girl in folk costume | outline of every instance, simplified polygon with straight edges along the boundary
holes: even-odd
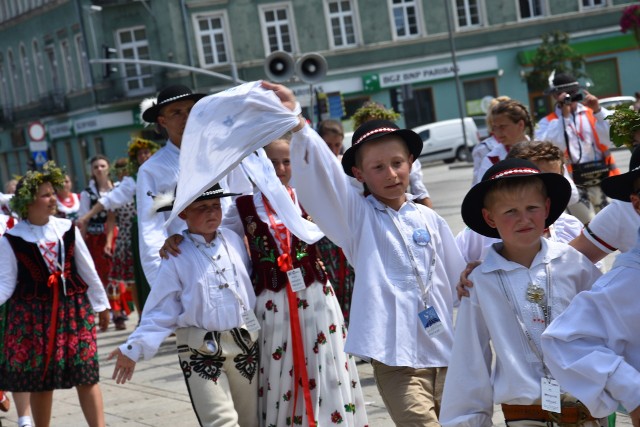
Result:
[[[6,230],[12,228],[14,224],[13,218],[11,216],[0,214],[0,237],[4,234]],[[0,390],[0,411],[4,412],[8,412],[10,407],[10,401],[6,392]],[[4,330],[5,322],[5,308],[3,304],[0,308],[0,341]]]
[[[0,304],[6,304],[7,320],[0,356],[0,389],[10,389],[16,392],[31,392],[31,403],[35,424],[40,427],[48,427],[50,422],[53,394],[55,389],[76,387],[81,405],[89,426],[104,426],[102,395],[98,385],[99,371],[96,337],[95,312],[99,313],[101,327],[107,325],[109,320],[109,303],[86,246],[79,233],[69,220],[54,217],[56,202],[54,189],[63,186],[64,174],[51,162],[47,162],[42,172],[30,171],[21,180],[10,206],[24,219],[0,239]]]
[[[57,205],[57,212],[56,216],[60,218],[66,218],[75,221],[78,217],[78,212],[80,208],[80,199],[77,193],[72,192],[72,182],[69,175],[65,175],[63,187],[56,191]]]
[[[88,212],[78,219],[79,228],[85,228],[92,218],[104,211],[116,211],[119,230],[115,245],[114,263],[110,276],[110,283],[124,281],[136,308],[140,315],[149,292],[150,288],[141,266],[138,235],[138,221],[135,206],[135,201],[138,168],[151,157],[159,148],[158,144],[150,140],[136,137],[130,141],[128,149],[128,161],[125,174],[116,188],[99,199]],[[123,315],[114,316],[115,329],[124,329]],[[123,295],[122,286],[110,287],[117,291],[117,295]],[[132,256],[125,257],[120,255],[129,252]],[[117,302],[122,298],[116,297]]]
[[[99,214],[92,217],[89,221],[86,228],[82,228],[85,241],[95,264],[96,270],[105,288],[108,283],[108,277],[112,264],[112,258],[106,254],[104,250],[106,244],[107,236],[105,227],[107,220],[108,212],[100,212]],[[90,160],[91,170],[91,179],[87,187],[82,191],[80,199],[80,209],[77,216],[83,216],[96,204],[101,197],[105,195],[113,189],[113,184],[109,177],[110,162],[104,155],[97,155]]]
[[[332,288],[320,263],[315,245],[309,245],[294,235],[284,226],[272,204],[260,191],[251,196],[241,196],[235,202],[250,249],[253,267],[253,281],[257,297],[256,312],[262,326],[260,333],[261,354],[259,378],[259,413],[261,426],[302,425],[328,425],[339,422],[349,426],[365,426],[367,422],[362,392],[354,359],[343,352],[346,330],[341,310]],[[266,153],[275,168],[277,176],[288,192],[301,216],[308,216],[298,204],[295,190],[289,186],[291,175],[289,155],[290,134],[265,146]]]

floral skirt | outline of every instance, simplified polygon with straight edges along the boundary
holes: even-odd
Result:
[[[112,258],[106,255],[104,251],[107,236],[106,233],[96,234],[91,234],[87,233],[85,240],[88,249],[94,262],[97,273],[104,286],[107,286],[110,271],[112,266]]]
[[[344,353],[344,342],[346,338],[346,330],[340,308],[331,285],[316,282],[303,291],[296,293],[309,385],[314,416],[319,426],[338,424],[345,426],[367,426],[363,395],[354,358]],[[259,381],[259,404],[260,426],[308,425],[302,388],[298,390],[297,401],[293,415],[294,401],[293,350],[291,342],[291,332],[287,291],[275,292],[265,290],[257,297],[256,314],[261,323],[260,338],[262,346],[260,358]]]
[[[49,336],[52,313],[52,301],[9,299],[4,306],[5,312],[5,328],[0,347],[0,390],[9,390],[17,392],[35,392],[69,388],[79,385],[97,384],[99,380],[99,366],[96,339],[95,315],[85,293],[66,297],[61,295],[56,316],[57,329]],[[47,355],[47,346],[51,341],[53,345],[46,372]]]

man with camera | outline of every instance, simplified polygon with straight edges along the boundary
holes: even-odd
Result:
[[[563,73],[555,74],[555,70],[549,78],[549,88],[544,92],[552,97],[556,109],[540,121],[535,133],[535,139],[552,142],[561,148],[565,153],[568,168],[580,194],[580,202],[569,206],[569,212],[586,224],[594,215],[609,203],[600,186],[601,181],[606,177],[620,174],[610,150],[612,143],[609,136],[609,122],[604,118],[611,113],[600,106],[597,98],[582,88],[572,75]]]

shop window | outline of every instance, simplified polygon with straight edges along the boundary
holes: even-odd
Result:
[[[613,58],[599,61],[589,62],[585,64],[585,71],[593,83],[593,86],[589,88],[589,92],[599,98],[611,96],[617,96],[621,94],[620,84],[617,59]]]

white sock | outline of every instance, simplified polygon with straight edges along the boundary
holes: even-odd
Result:
[[[19,417],[18,422],[19,427],[32,427],[33,425],[32,420],[30,416],[21,416],[23,417]]]

